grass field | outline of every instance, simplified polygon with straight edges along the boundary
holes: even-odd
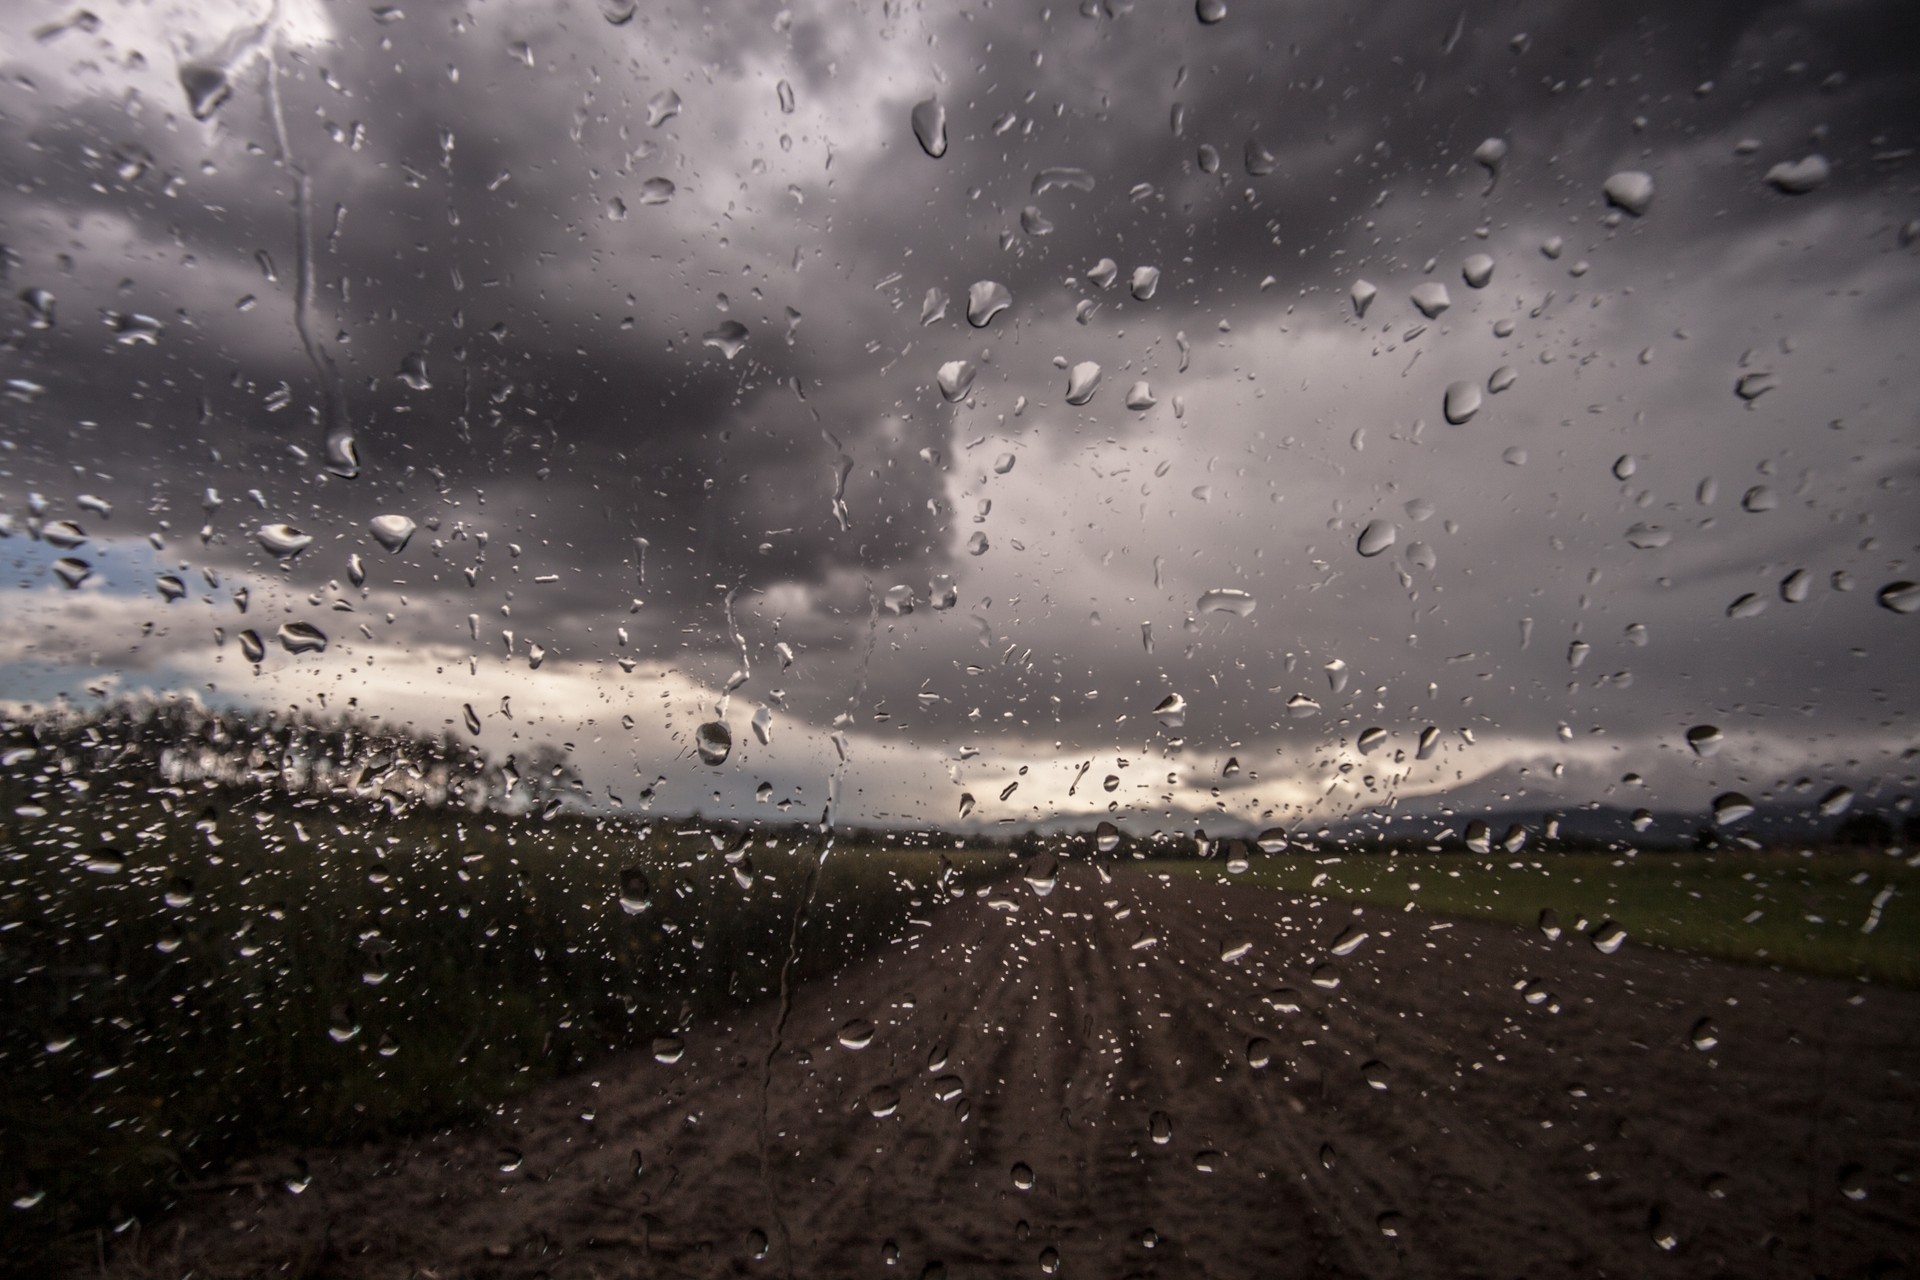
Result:
[[[1612,920],[1626,929],[1630,940],[1719,958],[1920,988],[1920,869],[1901,856],[1853,850],[1616,855],[1586,854],[1492,857],[1459,854],[1419,856],[1265,857],[1233,879],[1330,897],[1524,926],[1537,926],[1543,909],[1552,909],[1564,927]],[[1219,863],[1155,863],[1171,874],[1225,876]]]
[[[112,789],[105,777],[88,791],[0,811],[0,1209],[19,1258],[131,1224],[237,1157],[284,1143],[337,1143],[404,1133],[470,1118],[522,1089],[625,1048],[673,1052],[671,1040],[775,992],[810,874],[819,877],[799,935],[793,978],[815,977],[902,936],[944,896],[934,852],[837,845],[821,864],[819,844],[790,830],[775,840],[666,821],[653,826],[387,806],[364,799],[203,790]],[[951,854],[958,884],[1003,869],[1006,856]]]

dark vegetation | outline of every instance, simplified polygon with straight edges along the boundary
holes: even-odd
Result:
[[[894,849],[803,830],[589,818],[557,804],[569,772],[550,751],[532,780],[452,740],[377,733],[362,723],[219,713],[176,702],[10,723],[0,744],[0,1233],[9,1265],[33,1272],[52,1256],[87,1254],[244,1156],[278,1145],[381,1138],[471,1118],[515,1092],[623,1049],[650,1048],[775,992],[804,897],[792,979],[814,977],[904,935],[939,902],[1006,859]]]

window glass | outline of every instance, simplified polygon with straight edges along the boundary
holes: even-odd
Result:
[[[1006,1275],[1903,1274],[1915,1266],[1914,1048],[1920,1044],[1916,695],[1920,18],[1891,2],[1356,7],[1210,0],[722,3],[31,0],[0,11],[0,1237],[22,1275]]]

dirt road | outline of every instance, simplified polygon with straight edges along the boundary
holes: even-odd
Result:
[[[796,995],[777,1051],[773,1009],[689,1034],[678,1062],[625,1058],[511,1104],[489,1125],[387,1148],[306,1153],[313,1182],[300,1196],[274,1185],[207,1195],[174,1221],[152,1226],[120,1275],[413,1277],[1000,1276],[1168,1277],[1361,1276],[1838,1276],[1910,1274],[1920,1233],[1920,996],[1679,957],[1627,944],[1608,956],[1572,930],[1560,937],[1132,872],[1105,884],[1082,866],[1043,898],[1024,882],[946,908],[911,941]]]

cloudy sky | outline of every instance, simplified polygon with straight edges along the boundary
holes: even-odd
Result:
[[[755,795],[882,823],[963,826],[1112,814],[1132,828],[1285,824],[1604,803],[1697,815],[1730,788],[1808,806],[1837,782],[1889,804],[1913,786],[1914,597],[1920,513],[1920,244],[1920,15],[1897,3],[1666,6],[1230,4],[1215,24],[1179,0],[1030,4],[215,3],[95,4],[18,3],[0,13],[0,238],[4,251],[0,696],[12,706],[146,688],[268,706],[344,706],[436,730],[474,708],[494,754],[565,741],[603,803],[765,814]],[[720,719],[733,740],[724,764],[699,758],[696,727]],[[275,635],[301,622],[325,633],[325,650],[292,653]],[[282,524],[313,540],[284,560],[259,530]],[[418,526],[395,552],[372,529],[382,515]],[[1687,747],[1693,725],[1722,731],[1716,754]],[[1011,295],[976,327],[968,300]]]

